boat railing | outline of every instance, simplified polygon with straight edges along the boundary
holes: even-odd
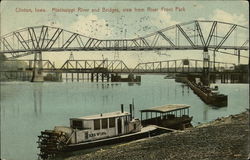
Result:
[[[156,125],[158,124],[163,120],[173,120],[177,118],[189,118],[189,116],[185,114],[184,114],[180,116],[179,116],[172,114],[166,114],[168,115],[164,115],[161,117],[162,116],[150,118],[143,120],[142,119],[142,124],[152,124]]]

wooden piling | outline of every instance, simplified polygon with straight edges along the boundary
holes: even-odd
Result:
[[[99,78],[99,74],[97,72],[96,74],[96,82],[98,82]]]
[[[94,80],[94,75],[95,74],[91,73],[91,82],[95,81]]]
[[[104,73],[101,73],[102,79],[102,83],[104,80]]]
[[[107,82],[109,82],[110,76],[108,72],[107,77]]]

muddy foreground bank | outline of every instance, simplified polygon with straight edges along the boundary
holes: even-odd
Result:
[[[249,112],[247,111],[240,114],[234,115],[224,118],[219,118],[212,122],[205,124],[199,126],[194,128],[179,132],[175,132],[161,135],[156,137],[153,137],[124,144],[116,145],[109,148],[101,149],[95,152],[83,155],[79,155],[65,159],[68,160],[135,160],[208,160],[244,160],[248,159],[249,149],[249,120],[248,118]]]

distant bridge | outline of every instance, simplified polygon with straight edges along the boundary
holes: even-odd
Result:
[[[152,62],[140,63],[134,68],[132,72],[135,73],[202,73],[203,71],[203,62],[202,60],[188,59],[177,59],[179,60],[174,60],[160,61]],[[217,62],[209,61],[209,71],[212,72],[216,73],[225,72],[225,70],[232,72],[234,72],[234,71],[236,64],[232,63],[222,62]]]
[[[68,60],[60,67],[55,67],[55,65],[48,60],[44,60],[40,61],[42,66],[43,66],[41,71],[47,73],[55,75],[50,77],[54,80],[63,79],[63,74],[67,81],[75,81],[73,80],[80,81],[88,80],[95,81],[93,80],[109,81],[113,74],[170,74],[182,73],[198,76],[203,76],[203,60],[185,59],[178,59],[180,60],[159,61],[155,62],[139,63],[136,67],[132,69],[127,67],[127,66],[123,61],[117,60]],[[210,61],[209,64],[214,67],[209,68],[210,76],[209,74],[210,80],[215,82],[216,78],[220,78],[222,83],[228,83],[229,78],[231,83],[239,82],[241,83],[247,82],[248,73],[247,70],[243,70],[239,69],[239,67],[232,63],[219,62],[215,62]],[[2,68],[0,71],[0,77],[7,77],[8,79],[19,80],[32,80],[33,76],[34,76],[33,72],[34,68],[33,68],[35,61],[31,60],[5,60],[6,64],[11,63],[15,64],[18,62],[24,65],[23,67],[14,69],[12,68],[3,70]]]
[[[42,60],[42,70],[45,72],[72,73],[90,73],[94,72],[95,73],[99,72],[100,73],[104,72],[113,73],[138,73],[136,74],[152,73],[202,73],[203,69],[203,60],[187,59],[177,59],[179,60],[158,61],[154,62],[140,63],[134,68],[129,68],[123,61],[119,60],[68,60],[60,67],[56,67],[53,63],[48,60]],[[236,64],[232,63],[220,62],[216,62],[210,61],[210,72],[224,72],[225,70],[233,72],[235,68]],[[1,70],[6,72],[25,71],[32,71],[35,61],[33,60],[6,60],[5,62],[13,63],[14,62],[22,62],[22,64],[26,64],[21,68]]]

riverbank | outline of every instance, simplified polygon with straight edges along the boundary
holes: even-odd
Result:
[[[248,119],[249,112],[247,111],[240,114],[234,115],[227,117],[223,118],[219,118],[214,121],[204,124],[198,126],[184,131],[176,132],[165,134],[155,137],[153,137],[124,144],[116,145],[109,148],[101,149],[98,151],[83,155],[79,155],[65,159],[68,160],[111,160],[125,160],[129,159],[134,160],[166,160],[170,159],[177,160],[237,160],[243,160],[247,159],[249,152],[249,117]]]

